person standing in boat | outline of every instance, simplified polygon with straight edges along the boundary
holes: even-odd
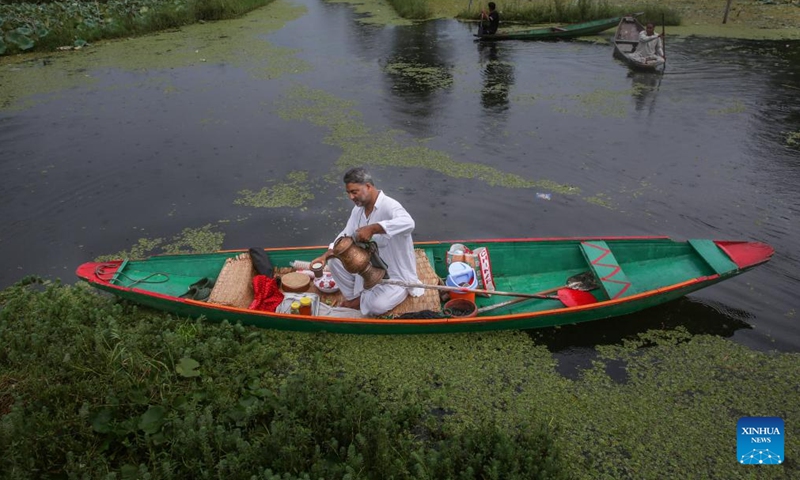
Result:
[[[633,54],[642,61],[650,63],[657,62],[665,62],[665,57],[662,41],[663,34],[655,34],[654,29],[655,27],[653,22],[648,22],[644,31],[639,32],[639,42]]]
[[[493,2],[489,2],[488,7],[489,11],[481,10],[481,34],[483,35],[496,33],[498,29],[500,21],[500,16],[496,9],[496,4]]]
[[[343,179],[347,195],[355,204],[345,227],[331,244],[324,254],[311,262],[327,264],[345,299],[341,307],[359,309],[364,316],[373,316],[382,315],[401,303],[409,295],[417,297],[424,293],[424,289],[384,284],[378,284],[368,290],[364,290],[364,279],[359,275],[348,272],[340,260],[333,256],[333,246],[339,238],[347,235],[357,242],[365,242],[374,241],[378,247],[379,254],[386,264],[388,277],[411,284],[421,284],[417,274],[412,235],[415,225],[414,220],[400,203],[376,188],[372,177],[364,168],[358,167],[346,172]]]

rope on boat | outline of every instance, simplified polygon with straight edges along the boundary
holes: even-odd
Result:
[[[119,264],[113,263],[106,263],[104,264],[99,264],[95,269],[95,273],[96,277],[102,280],[110,282],[121,279],[119,277],[124,277],[131,282],[129,285],[120,285],[127,288],[131,288],[140,283],[149,283],[154,284],[167,282],[170,278],[168,274],[159,272],[152,273],[140,279],[135,279],[124,273],[115,271],[111,272],[107,271],[108,268],[117,268]],[[150,278],[160,275],[164,277],[163,279],[155,280],[150,280]],[[102,277],[106,275],[106,279]]]

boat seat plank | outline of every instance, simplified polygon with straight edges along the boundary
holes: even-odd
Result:
[[[688,242],[694,249],[717,274],[722,275],[733,271],[738,270],[738,266],[711,240],[707,239],[690,239]]]
[[[631,287],[631,283],[608,246],[603,240],[594,240],[592,241],[581,242],[580,247],[583,254],[590,266],[592,271],[601,283],[609,299],[613,300],[631,295],[635,293]]]

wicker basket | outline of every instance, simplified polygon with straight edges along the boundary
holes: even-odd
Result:
[[[385,316],[394,317],[411,312],[417,312],[427,310],[438,312],[441,310],[441,303],[438,290],[432,289],[425,289],[424,295],[417,297],[413,297],[409,295],[406,299],[393,309],[386,313]],[[422,284],[435,285],[440,284],[439,279],[423,249],[415,249],[415,253],[417,262],[417,274]]]
[[[254,293],[252,281],[256,273],[251,261],[249,254],[244,253],[234,258],[226,259],[225,263],[216,281],[208,300],[208,302],[222,305],[248,309],[254,298]]]

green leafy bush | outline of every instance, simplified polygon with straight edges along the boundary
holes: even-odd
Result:
[[[559,479],[562,470],[551,432],[541,426],[525,427],[510,433],[490,423],[479,423],[456,433],[450,432],[427,400],[411,401],[412,395],[396,394],[400,401],[388,403],[373,393],[378,388],[368,380],[315,374],[314,363],[321,361],[311,342],[302,347],[293,344],[292,337],[225,323],[181,320],[95,294],[85,287],[43,284],[32,277],[0,293],[0,427],[0,471],[4,478],[105,477],[110,473],[127,478],[300,478],[478,478],[529,479],[541,474]]]
[[[235,2],[224,0],[109,0],[104,2],[90,1],[63,2],[59,1],[37,3],[17,2],[0,4],[0,55],[36,49],[49,49],[72,46],[79,47],[93,41],[139,34],[187,25],[200,20],[216,20],[236,17],[271,2],[273,0],[239,0]]]

